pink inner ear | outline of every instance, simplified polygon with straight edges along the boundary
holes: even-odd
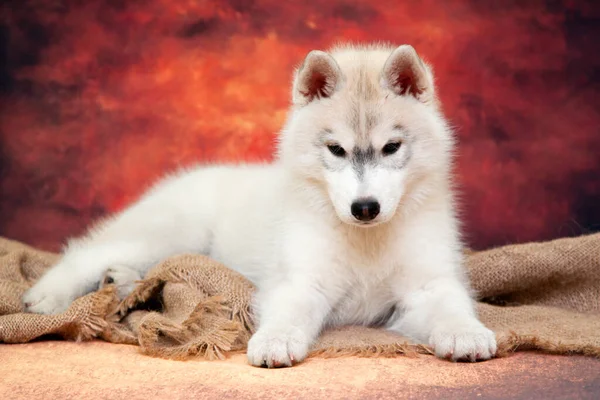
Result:
[[[423,92],[419,87],[416,81],[416,76],[411,67],[405,68],[399,72],[397,77],[395,81],[395,85],[397,89],[397,93],[401,95],[409,94],[415,96],[415,97]]]
[[[315,97],[320,98],[329,96],[327,85],[327,77],[322,73],[318,71],[312,71],[306,82],[306,90],[301,92],[305,96],[310,100],[314,99]]]

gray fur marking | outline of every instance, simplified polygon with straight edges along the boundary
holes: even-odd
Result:
[[[355,148],[352,153],[351,158],[351,163],[353,168],[356,172],[359,179],[361,179],[364,177],[365,169],[366,165],[370,164],[374,164],[376,160],[376,154],[375,150],[371,145],[366,149]]]

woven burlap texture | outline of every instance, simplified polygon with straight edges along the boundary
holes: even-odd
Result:
[[[228,352],[242,351],[254,329],[251,314],[251,299],[254,288],[244,277],[215,261],[200,255],[182,255],[170,258],[153,268],[128,297],[119,303],[113,285],[108,284],[98,291],[80,298],[63,314],[50,316],[23,313],[20,297],[60,256],[35,249],[22,243],[0,238],[0,343],[23,343],[52,335],[69,340],[87,340],[98,338],[115,343],[138,344],[142,351],[151,356],[178,359],[200,356],[210,359],[224,358]],[[472,284],[478,295],[478,312],[483,322],[497,334],[500,356],[516,350],[536,350],[559,354],[581,354],[600,357],[600,233],[545,242],[513,245],[467,254],[466,261]],[[427,347],[410,343],[407,339],[381,329],[361,327],[345,327],[324,332],[312,349],[312,355],[331,356],[355,355],[366,356],[390,356],[400,354],[431,353]]]

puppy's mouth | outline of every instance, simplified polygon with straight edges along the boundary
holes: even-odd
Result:
[[[383,221],[379,220],[365,221],[361,221],[355,220],[351,222],[348,224],[355,226],[366,229],[369,228],[377,226],[383,223]]]

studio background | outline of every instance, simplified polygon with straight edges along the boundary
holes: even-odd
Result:
[[[259,161],[272,159],[275,136],[283,123],[289,102],[292,70],[311,49],[325,49],[338,41],[410,43],[434,66],[443,107],[459,137],[457,175],[460,186],[465,238],[475,248],[568,236],[600,230],[600,4],[593,1],[364,1],[329,0],[325,1],[237,0],[222,1],[118,0],[20,0],[3,2],[0,35],[0,235],[56,251],[68,236],[80,234],[91,221],[127,206],[161,175],[176,168],[201,162]]]

